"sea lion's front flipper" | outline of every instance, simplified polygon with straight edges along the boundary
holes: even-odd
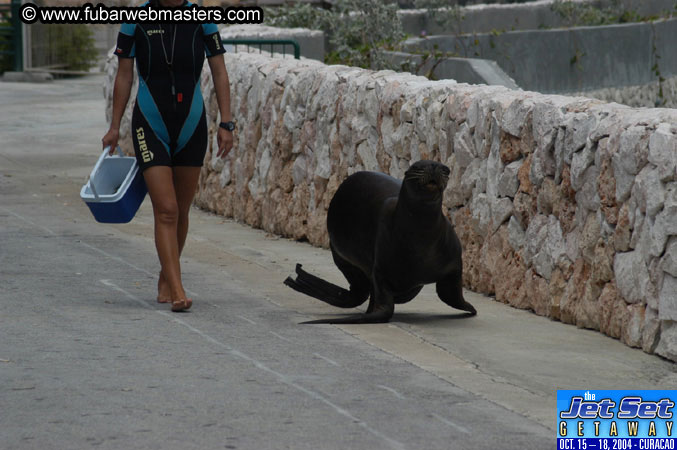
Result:
[[[333,306],[344,308],[353,308],[362,304],[368,298],[369,292],[364,292],[358,293],[351,290],[349,291],[308,273],[301,268],[302,264],[296,264],[296,280],[289,276],[283,283],[295,290],[325,302]]]

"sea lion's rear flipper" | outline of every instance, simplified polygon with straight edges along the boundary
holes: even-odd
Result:
[[[466,311],[472,315],[476,315],[477,313],[476,309],[464,299],[462,291],[462,281],[460,273],[455,273],[436,283],[436,290],[439,297],[443,302],[452,307],[461,310]]]
[[[301,268],[302,264],[296,264],[296,280],[289,276],[283,283],[295,290],[325,302],[333,306],[344,308],[353,308],[362,304],[369,297],[369,292],[354,292],[352,289],[349,291],[308,273]]]

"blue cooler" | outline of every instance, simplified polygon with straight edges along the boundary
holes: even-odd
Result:
[[[87,205],[97,221],[103,223],[128,223],[134,216],[146,196],[147,188],[137,163],[136,158],[124,156],[119,146],[117,148],[119,156],[108,156],[109,147],[105,149],[94,167],[88,181],[81,189],[80,196]]]

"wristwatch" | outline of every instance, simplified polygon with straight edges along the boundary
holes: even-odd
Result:
[[[223,128],[231,132],[235,129],[235,125],[234,122],[230,121],[226,122],[220,122],[219,127]]]

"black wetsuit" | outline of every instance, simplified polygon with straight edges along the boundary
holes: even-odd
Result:
[[[215,24],[184,23],[174,24],[144,24],[122,24],[115,53],[121,58],[135,58],[139,80],[139,87],[132,118],[132,136],[137,160],[142,170],[154,165],[175,166],[202,166],[206,151],[208,135],[204,106],[200,86],[200,76],[205,58],[225,53]],[[182,6],[192,6],[186,0]]]

